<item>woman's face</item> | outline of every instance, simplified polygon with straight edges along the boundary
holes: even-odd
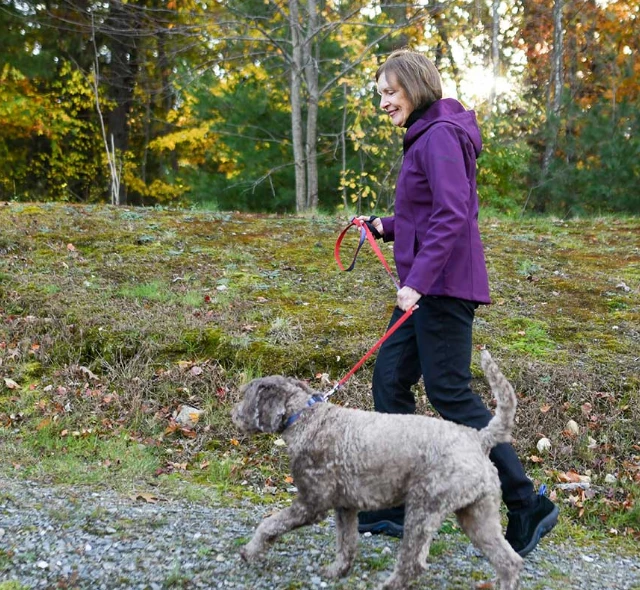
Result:
[[[405,91],[397,82],[395,75],[390,73],[388,77],[384,72],[378,77],[377,90],[381,98],[380,106],[390,117],[394,125],[399,126],[403,126],[414,109]]]

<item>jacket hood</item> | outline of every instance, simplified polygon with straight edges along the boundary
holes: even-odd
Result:
[[[444,98],[436,101],[422,114],[420,118],[408,128],[404,138],[404,149],[405,151],[422,135],[431,127],[438,123],[449,123],[461,129],[466,133],[474,147],[477,157],[482,149],[482,140],[475,113],[473,110],[466,110],[460,102],[451,98]]]

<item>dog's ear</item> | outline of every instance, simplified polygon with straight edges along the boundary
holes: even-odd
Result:
[[[281,387],[272,383],[265,383],[259,385],[255,394],[254,419],[254,425],[260,432],[274,433],[281,432],[284,428],[286,420],[285,395]]]

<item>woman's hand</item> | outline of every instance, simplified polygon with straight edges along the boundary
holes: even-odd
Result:
[[[370,226],[373,226],[380,236],[384,236],[384,230],[382,222],[379,217],[371,216],[367,216],[361,215],[363,216],[357,216],[357,219],[362,222],[366,223]]]
[[[397,296],[397,305],[402,311],[406,311],[415,307],[417,303],[422,296],[423,295],[410,287],[404,286],[398,291]]]

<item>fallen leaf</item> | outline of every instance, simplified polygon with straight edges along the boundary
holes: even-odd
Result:
[[[581,477],[575,470],[570,470],[566,472],[562,472],[558,473],[558,478],[560,482],[567,483],[577,483],[581,481]]]
[[[145,502],[154,504],[158,502],[159,498],[153,494],[147,493],[139,493],[130,495],[130,498],[135,501],[144,500]]]
[[[170,462],[168,463],[172,468],[184,471],[186,471],[188,466],[188,463],[180,463]]]
[[[41,430],[45,428],[51,424],[51,418],[47,417],[40,421],[38,425],[36,426],[36,430]]]

